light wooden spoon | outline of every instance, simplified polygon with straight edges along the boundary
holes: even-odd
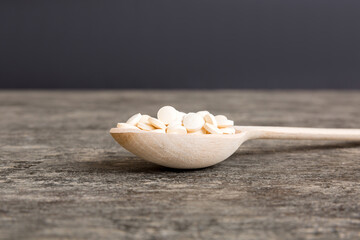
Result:
[[[171,168],[188,169],[202,168],[214,165],[226,159],[234,153],[244,141],[255,139],[277,139],[300,140],[347,140],[360,141],[360,129],[337,129],[313,128],[275,127],[235,126],[236,134],[229,135],[215,134],[196,135],[186,134],[167,134],[129,129],[113,128],[109,131],[114,139],[123,147],[134,154],[150,162]]]

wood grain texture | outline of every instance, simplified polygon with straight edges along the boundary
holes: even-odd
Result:
[[[199,135],[185,134],[179,134],[157,133],[131,129],[111,128],[110,133],[114,139],[125,149],[137,156],[152,163],[167,167],[179,169],[197,169],[212,166],[223,161],[233,154],[246,139],[246,133],[232,134],[203,134]]]
[[[198,169],[212,166],[227,159],[238,150],[241,144],[249,140],[266,139],[275,140],[327,140],[360,141],[360,129],[353,128],[349,129],[337,128],[338,129],[326,128],[311,128],[255,126],[234,126],[235,134],[202,134],[198,135],[186,134],[175,134],[156,133],[148,130],[144,131],[139,129],[135,129],[130,125],[131,128],[114,128],[110,129],[110,133],[114,139],[125,149],[137,156],[152,163],[167,167],[179,169]]]
[[[108,130],[137,112],[147,113],[154,116],[158,108],[168,104],[186,112],[206,109],[217,114],[223,114],[234,120],[237,125],[245,125],[345,128],[360,128],[360,92],[298,91],[94,91],[65,92],[61,91],[1,91],[0,99],[0,239],[214,239],[358,239],[360,235],[360,143],[338,141],[334,142],[290,141],[279,140],[275,141],[260,140],[247,142],[229,159],[213,167],[194,171],[174,170],[148,163],[123,149],[109,135]]]

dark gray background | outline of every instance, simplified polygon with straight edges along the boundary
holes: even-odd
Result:
[[[303,0],[299,1],[279,0],[230,0],[132,1],[14,1],[2,0],[0,4],[0,88],[340,88],[360,88],[360,0]]]

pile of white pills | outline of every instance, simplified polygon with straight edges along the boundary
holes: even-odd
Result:
[[[196,113],[187,113],[181,112],[170,106],[165,106],[160,108],[157,114],[157,118],[154,118],[148,115],[143,115],[138,113],[129,118],[126,123],[118,123],[116,127],[121,128],[134,129],[161,133],[178,134],[235,134],[234,121],[227,119],[227,117],[223,115],[219,115],[215,116],[207,111],[200,111]]]

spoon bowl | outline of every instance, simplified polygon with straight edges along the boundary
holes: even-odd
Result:
[[[145,131],[133,129],[113,128],[109,131],[113,138],[123,147],[134,154],[150,162],[171,168],[186,169],[191,169],[202,168],[214,165],[230,157],[245,141],[253,139],[280,139],[303,140],[351,140],[360,141],[360,129],[337,129],[315,128],[277,127],[245,127],[235,126],[236,133],[227,135],[223,134],[203,134],[199,135],[191,134],[169,134]]]
[[[140,131],[136,130],[113,128],[110,132],[114,139],[123,147],[134,154],[150,162],[164,166],[173,168],[186,169],[191,169],[202,168],[214,165],[226,159],[233,154],[246,139],[246,134],[239,131],[235,134],[229,135],[224,135],[206,134],[202,135],[182,134],[167,134],[161,133]]]

